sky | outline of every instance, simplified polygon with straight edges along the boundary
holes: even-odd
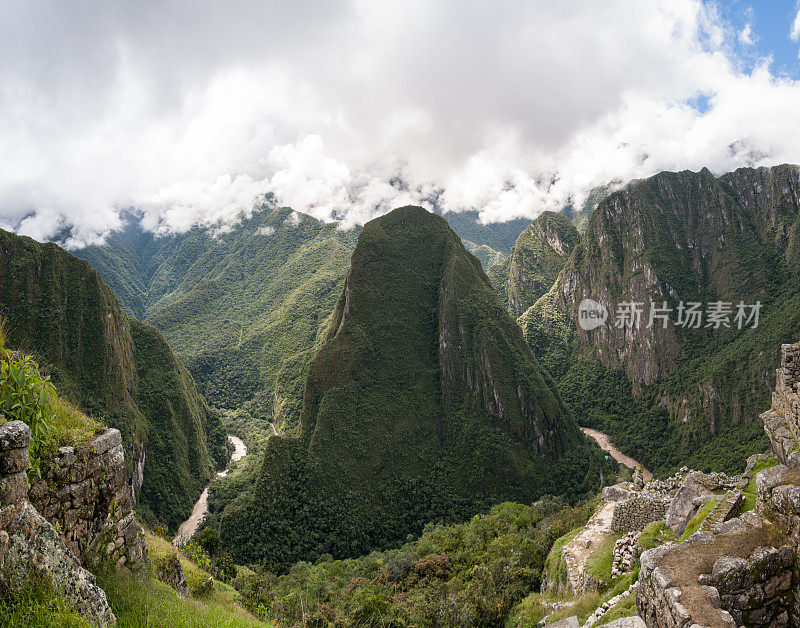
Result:
[[[572,202],[580,204],[592,187],[646,177],[659,171],[710,168],[716,175],[744,166],[800,163],[800,5],[797,0],[723,1],[681,0],[506,0],[306,1],[240,0],[92,1],[0,0],[0,227],[43,240],[58,238],[69,248],[99,242],[132,211],[155,233],[183,232],[197,225],[223,232],[252,210],[256,199],[271,193],[278,203],[345,226],[362,223],[401,204],[418,203],[448,211],[477,210],[484,223],[534,216]]]

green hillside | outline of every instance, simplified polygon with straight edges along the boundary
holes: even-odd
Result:
[[[490,269],[489,276],[496,291],[513,316],[518,316],[524,312],[549,290],[564,267],[569,256],[580,240],[580,234],[570,220],[562,214],[550,212],[542,212],[519,236],[507,260],[497,266]]]
[[[302,381],[310,354],[298,360],[295,356],[316,346],[341,288],[357,234],[289,210],[263,206],[228,233],[216,235],[198,227],[182,235],[156,237],[133,224],[127,230],[112,236],[105,246],[83,249],[77,253],[95,264],[129,311],[159,329],[185,364],[211,404],[246,414],[249,418],[274,420],[291,430],[295,425],[300,401],[291,382],[298,378]]]
[[[555,378],[581,424],[607,431],[619,447],[657,472],[685,464],[704,469],[732,469],[747,455],[767,448],[757,415],[768,406],[780,344],[795,339],[800,331],[800,176],[796,165],[771,168],[743,169],[716,178],[708,171],[665,173],[631,184],[602,201],[589,222],[587,230],[552,289],[518,319],[528,340]],[[758,328],[738,328],[731,315],[730,328],[701,326],[697,329],[647,324],[650,300],[677,310],[680,301],[707,304],[719,301],[763,305]],[[577,305],[585,298],[599,299],[611,312],[608,324],[592,332],[576,327]],[[641,326],[623,330],[612,323],[617,304],[638,301],[646,305]]]
[[[512,499],[528,502],[545,493],[575,497],[598,486],[602,455],[582,437],[549,376],[540,368],[513,320],[505,313],[480,266],[444,220],[420,208],[405,207],[368,223],[360,234],[344,288],[337,302],[324,342],[311,363],[306,381],[299,438],[270,438],[257,485],[222,506],[221,533],[226,548],[242,561],[262,560],[272,569],[284,569],[297,560],[328,554],[339,558],[398,544],[409,534],[418,534],[426,522],[464,518],[495,502]]]
[[[96,270],[83,260],[74,257],[54,244],[44,244],[0,230],[0,313],[6,322],[7,345],[32,354],[40,364],[47,367],[61,394],[84,411],[121,430],[129,456],[136,468],[144,461],[144,482],[139,490],[143,506],[151,511],[155,518],[175,528],[188,513],[210,476],[228,459],[227,442],[218,414],[209,410],[190,377],[157,330],[127,316]]]

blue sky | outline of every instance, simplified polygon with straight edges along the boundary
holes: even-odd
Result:
[[[750,25],[749,38],[745,36],[738,37],[734,44],[746,72],[767,57],[772,57],[772,72],[776,75],[800,80],[800,59],[798,53],[800,42],[791,40],[790,33],[799,8],[797,0],[729,0],[715,3],[724,21],[729,23],[738,33],[742,33]],[[747,44],[748,39],[754,43]]]

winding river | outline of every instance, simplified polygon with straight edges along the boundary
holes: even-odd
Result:
[[[208,496],[210,481],[194,506],[191,514],[189,518],[181,524],[176,535],[173,540],[174,546],[181,546],[186,544],[191,538],[197,530],[205,515],[208,511]],[[247,450],[245,445],[241,439],[233,435],[228,434],[228,439],[233,444],[234,448],[231,458],[231,462],[239,461],[247,455]],[[216,477],[225,477],[228,473],[229,468],[226,469],[216,474]]]
[[[639,468],[645,481],[649,481],[653,479],[653,474],[637,461],[624,454],[620,451],[612,444],[608,435],[593,429],[582,427],[581,430],[587,435],[594,439],[603,450],[608,452],[616,461],[631,469]]]

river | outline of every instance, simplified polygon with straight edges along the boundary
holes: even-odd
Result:
[[[205,515],[208,511],[208,496],[210,481],[194,506],[190,517],[180,525],[178,532],[172,541],[175,546],[181,546],[186,544],[191,538],[197,530]],[[247,454],[246,446],[240,438],[229,434],[228,439],[233,444],[234,448],[231,458],[231,462],[235,462],[244,458]],[[229,467],[224,470],[217,473],[215,477],[225,477],[228,473]]]
[[[616,461],[631,469],[639,468],[645,481],[651,481],[654,475],[640,463],[619,451],[611,442],[609,436],[599,431],[583,427],[580,429],[587,435],[593,438],[603,450],[608,452]]]

